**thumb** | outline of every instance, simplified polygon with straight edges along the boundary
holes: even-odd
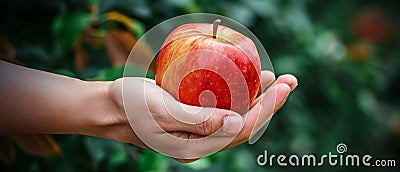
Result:
[[[240,131],[243,121],[242,117],[236,112],[223,109],[214,108],[210,107],[203,107],[193,106],[185,104],[179,102],[171,96],[164,96],[164,101],[166,109],[171,116],[177,121],[178,125],[174,125],[177,131],[181,131],[190,132],[198,135],[207,136],[217,132],[221,129],[223,133],[230,136],[236,134]]]

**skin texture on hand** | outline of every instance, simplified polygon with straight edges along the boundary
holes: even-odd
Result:
[[[19,134],[17,133],[31,134],[64,134],[77,133],[94,125],[95,121],[90,117],[91,110],[102,111],[98,115],[112,111],[112,109],[102,108],[101,105],[106,103],[106,99],[101,93],[106,91],[107,87],[107,83],[94,82],[90,84],[76,79],[37,70],[27,68],[0,61],[0,73],[1,77],[0,84],[1,97],[0,102],[1,115],[0,126],[0,134],[10,133]]]
[[[265,124],[278,109],[282,107],[289,94],[297,85],[297,79],[291,75],[282,75],[262,94],[256,100],[251,110],[243,116],[229,110],[209,108],[202,108],[210,111],[208,116],[198,115],[193,118],[193,113],[198,112],[199,107],[191,106],[180,103],[155,84],[153,80],[142,78],[122,78],[112,82],[89,82],[37,70],[27,68],[0,61],[0,89],[2,97],[0,101],[0,134],[80,134],[94,136],[137,145],[143,147],[148,147],[132,128],[132,124],[142,127],[144,132],[159,144],[175,150],[179,156],[174,157],[182,162],[191,162],[201,157],[206,153],[211,151],[228,149],[246,141],[260,128]],[[132,121],[124,108],[122,86],[131,85],[127,91],[133,100],[143,93],[138,85],[145,86],[147,95],[146,100],[149,107],[144,109],[140,104],[130,106],[135,111],[135,115],[139,121]],[[274,75],[270,72],[263,71],[262,76],[263,87],[265,87],[274,81]],[[186,117],[192,119],[192,123],[185,123],[177,119]],[[180,108],[172,109],[167,109],[163,101],[167,102],[172,107],[183,107],[184,111]],[[170,135],[181,138],[181,141],[170,140]],[[150,123],[157,120],[157,127]],[[189,145],[187,141],[191,141]]]
[[[251,110],[243,116],[231,111],[220,109],[213,109],[213,113],[206,116],[198,114],[193,114],[189,112],[198,111],[199,107],[189,106],[176,101],[171,95],[167,94],[150,79],[138,78],[122,78],[111,83],[110,95],[117,105],[124,109],[123,102],[130,104],[124,108],[130,108],[135,105],[139,107],[132,108],[134,113],[127,113],[129,119],[131,117],[131,124],[137,134],[142,141],[148,140],[142,136],[151,136],[153,140],[149,140],[146,144],[142,142],[142,146],[151,144],[150,148],[164,153],[177,159],[182,162],[190,162],[197,159],[202,156],[204,151],[223,150],[236,146],[246,141],[267,122],[278,109],[283,106],[290,92],[297,86],[297,79],[291,75],[283,75],[277,79],[275,83],[271,85],[267,91],[260,96],[255,102]],[[263,71],[262,74],[263,90],[271,84],[275,79],[273,72]],[[225,135],[220,133],[224,127],[228,128],[232,131],[230,135]],[[237,117],[229,123],[224,121],[225,116]],[[138,101],[138,97],[143,96],[143,92],[145,92],[147,102]],[[181,140],[165,136],[170,134],[187,140]],[[136,125],[144,124],[148,128],[144,130]],[[191,119],[180,120],[185,117],[194,118],[192,122],[186,122]],[[151,123],[156,120],[159,128]],[[123,97],[125,92],[126,97],[125,102]],[[198,123],[193,123],[193,121],[202,121]],[[129,100],[129,97],[134,98],[134,100]],[[123,92],[123,86],[127,91]],[[149,107],[143,108],[140,112],[140,107]],[[140,124],[134,122],[140,120]],[[205,137],[209,139],[198,139]],[[147,115],[147,111],[152,112]],[[153,143],[163,143],[159,145]],[[141,116],[135,118],[138,114]],[[180,153],[179,150],[185,150]],[[150,119],[145,117],[151,116]],[[142,85],[146,89],[141,88]]]

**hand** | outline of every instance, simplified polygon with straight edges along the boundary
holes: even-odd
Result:
[[[267,92],[262,94],[255,102],[253,108],[247,113],[243,117],[234,112],[222,109],[210,108],[201,108],[194,106],[190,106],[179,102],[155,84],[153,80],[141,78],[122,78],[115,81],[110,85],[109,90],[110,97],[123,112],[124,106],[123,102],[129,103],[125,110],[128,116],[125,119],[125,125],[131,124],[135,132],[129,132],[129,126],[122,130],[124,134],[110,139],[132,143],[144,147],[149,147],[157,151],[165,153],[183,162],[189,162],[213,152],[233,147],[246,141],[271,118],[272,114],[283,105],[290,91],[294,89],[297,84],[296,78],[290,75],[285,75],[278,78],[274,85],[269,88]],[[264,88],[274,81],[274,76],[272,72],[262,71],[262,84]],[[128,89],[123,90],[123,87]]]
[[[204,108],[186,105],[178,102],[170,95],[154,84],[153,80],[142,78],[122,78],[112,82],[89,82],[14,65],[0,61],[0,73],[4,82],[0,82],[0,87],[2,91],[1,108],[6,115],[0,115],[0,134],[80,134],[100,137],[113,140],[135,144],[144,147],[149,147],[183,161],[192,161],[208,154],[235,146],[247,140],[259,130],[284,103],[290,91],[294,89],[297,84],[296,78],[290,75],[284,75],[278,78],[274,84],[256,100],[251,110],[242,116],[234,112],[228,110],[212,108]],[[262,84],[264,88],[274,81],[274,75],[269,72],[263,71],[261,75]]]
[[[112,99],[120,109],[124,109],[133,130],[133,135],[127,137],[113,138],[115,140],[132,143],[144,147],[149,147],[155,150],[169,155],[175,158],[195,158],[204,156],[222,149],[240,130],[243,122],[241,116],[234,112],[228,110],[211,108],[203,108],[180,103],[162,89],[155,84],[153,80],[142,78],[131,77],[129,78],[122,78],[115,81],[110,85],[109,93]],[[126,124],[129,126],[128,119]],[[213,137],[206,137],[211,135]]]

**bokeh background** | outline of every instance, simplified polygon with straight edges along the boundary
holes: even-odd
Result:
[[[272,154],[308,154],[321,155],[330,152],[336,153],[336,144],[345,143],[348,149],[347,153],[363,155],[370,154],[377,159],[395,159],[398,167],[400,160],[400,94],[398,88],[400,84],[400,12],[400,2],[395,0],[333,0],[329,1],[305,0],[165,0],[142,1],[138,0],[40,0],[32,1],[14,0],[0,2],[0,59],[33,68],[87,80],[113,80],[122,76],[123,65],[131,48],[142,34],[160,22],[178,15],[199,12],[206,12],[224,15],[238,21],[249,28],[260,40],[268,52],[277,75],[290,73],[298,77],[299,85],[289,98],[286,104],[274,117],[267,131],[261,139],[254,145],[243,144],[230,150],[214,154],[189,164],[183,164],[152,151],[121,143],[97,138],[78,135],[28,136],[19,136],[19,140],[12,136],[0,136],[0,171],[193,171],[353,171],[377,171],[388,170],[397,171],[398,168],[352,168],[323,166],[311,168],[299,167],[294,168],[274,166],[258,166],[255,158],[266,150]]]

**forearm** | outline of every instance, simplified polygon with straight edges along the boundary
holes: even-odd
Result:
[[[87,82],[72,78],[10,64],[0,60],[0,74],[1,78],[0,83],[1,100],[0,101],[0,133],[29,133],[52,134],[92,134],[98,125],[105,125],[119,119],[109,119],[118,117],[112,114],[117,113],[117,109],[108,95],[108,88],[109,82]]]

